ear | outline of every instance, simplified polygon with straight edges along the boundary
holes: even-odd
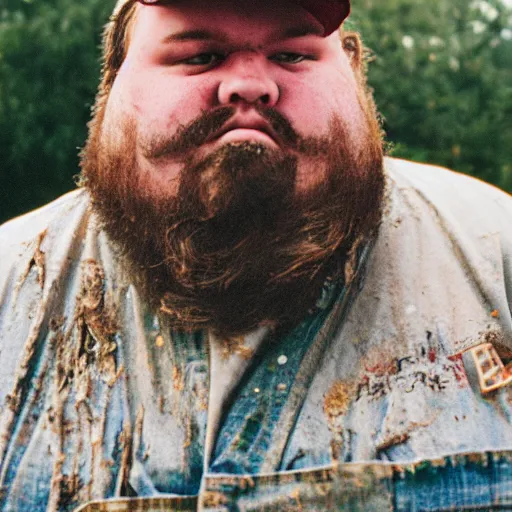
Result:
[[[341,41],[342,47],[349,59],[350,63],[352,67],[355,72],[361,72],[363,68],[363,47],[362,42],[359,35],[355,32],[343,32],[341,35]]]

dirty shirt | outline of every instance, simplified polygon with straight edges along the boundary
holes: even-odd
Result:
[[[143,301],[94,215],[86,190],[72,192],[43,208],[9,222],[0,231],[0,512],[218,510],[359,510],[434,511],[480,507],[485,510],[512,509],[512,384],[483,396],[468,349],[491,342],[505,362],[512,350],[510,299],[512,292],[512,202],[509,196],[474,179],[439,168],[387,158],[387,204],[377,240],[359,253],[350,284],[327,282],[313,312],[293,329],[280,337],[265,327],[235,339],[221,339],[208,332],[178,332]]]

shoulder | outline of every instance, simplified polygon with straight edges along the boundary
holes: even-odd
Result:
[[[459,306],[459,319],[465,318],[474,325],[479,314],[478,309],[472,310],[464,302],[475,296],[483,310],[487,326],[500,324],[502,343],[512,349],[512,314],[509,298],[512,291],[512,197],[498,188],[471,177],[436,166],[420,164],[394,159],[386,159],[386,174],[388,182],[388,196],[380,235],[381,245],[380,260],[384,273],[389,266],[390,258],[399,256],[400,273],[408,273],[410,283],[423,286],[437,286],[435,301],[444,305],[444,312]],[[490,315],[490,311],[499,311],[499,319],[497,323]],[[457,338],[472,339],[467,333]]]
[[[10,288],[20,277],[32,263],[36,254],[62,252],[64,246],[70,244],[76,237],[77,232],[89,213],[89,194],[84,190],[77,190],[67,194],[44,206],[7,222],[0,227],[0,294],[6,286]]]
[[[400,159],[388,157],[385,160],[385,168],[389,176],[398,184],[407,186],[408,185],[423,191],[435,194],[440,197],[449,194],[451,200],[463,199],[476,194],[480,197],[482,194],[499,201],[509,201],[511,196],[496,187],[474,177],[439,166]],[[457,196],[453,196],[453,187],[461,187],[458,192]]]
[[[512,219],[512,196],[498,188],[473,177],[437,166],[412,162],[393,158],[387,158],[385,164],[386,172],[390,182],[391,193],[406,199],[410,205],[421,203],[426,206],[431,213],[450,224],[457,224],[459,228],[467,229],[474,232],[477,236],[495,232],[509,233]]]
[[[44,334],[48,328],[48,321],[54,313],[55,305],[62,302],[72,288],[75,279],[73,269],[81,257],[89,229],[90,210],[88,193],[84,190],[77,190],[61,197],[50,204],[9,221],[0,227],[0,400],[14,385],[14,370],[32,353],[34,340],[44,340]],[[73,308],[73,298],[68,302]]]
[[[0,226],[0,250],[5,250],[6,248],[18,246],[28,243],[53,224],[68,220],[70,215],[72,216],[74,212],[81,211],[88,207],[89,201],[89,196],[85,190],[75,190],[64,195],[44,206],[8,221]]]

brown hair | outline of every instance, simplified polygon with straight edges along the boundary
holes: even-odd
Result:
[[[108,94],[118,72],[126,56],[130,40],[130,35],[135,19],[135,14],[138,6],[136,0],[127,0],[118,10],[114,12],[105,28],[103,36],[103,54],[102,77],[99,91],[101,95]]]

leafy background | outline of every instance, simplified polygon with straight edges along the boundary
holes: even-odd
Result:
[[[443,165],[484,179],[508,191],[512,192],[512,0],[354,0],[350,25],[361,32],[365,43],[371,50],[369,77],[395,156]],[[73,178],[78,172],[78,151],[86,138],[86,126],[98,82],[101,30],[113,7],[114,0],[0,0],[0,222],[46,203],[75,186]]]

